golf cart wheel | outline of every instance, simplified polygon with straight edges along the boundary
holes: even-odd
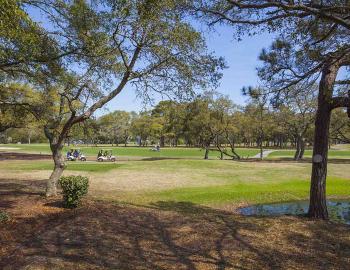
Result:
[[[111,161],[114,162],[117,160],[114,158],[112,158]]]
[[[100,162],[103,162],[103,159],[100,158],[96,161]]]
[[[82,162],[86,161],[86,158],[81,158],[81,161],[84,161]]]

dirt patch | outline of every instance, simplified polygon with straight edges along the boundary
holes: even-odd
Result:
[[[25,153],[7,152],[0,152],[0,161],[9,160],[40,160],[51,159],[52,157],[51,155],[43,154],[33,154]]]
[[[39,191],[43,189],[44,181],[21,181],[9,180],[0,182],[0,209],[9,213],[13,220],[0,226],[0,269],[7,269],[224,269],[346,269],[350,262],[350,231],[348,226],[329,222],[317,222],[302,218],[292,217],[267,218],[245,217],[229,212],[201,206],[186,202],[158,202],[148,207],[114,204],[101,201],[86,200],[82,206],[75,210],[67,210],[60,207],[60,198],[46,200]]]

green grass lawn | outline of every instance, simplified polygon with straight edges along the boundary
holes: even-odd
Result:
[[[162,148],[160,152],[150,151],[151,146],[149,147],[113,147],[109,146],[95,147],[90,147],[80,146],[79,148],[87,155],[90,160],[95,159],[100,148],[109,149],[113,149],[113,154],[117,156],[144,157],[171,158],[204,158],[204,151],[199,148],[185,148],[181,147],[177,148]],[[12,150],[7,150],[10,151],[17,152],[34,153],[50,154],[50,150],[48,144],[20,144],[22,145],[14,144],[8,144],[4,145],[0,145],[0,152],[2,147],[19,148]],[[254,149],[238,148],[237,152],[244,157],[256,155],[259,151],[258,149]],[[217,158],[219,154],[215,151],[209,153],[210,158]],[[64,152],[68,151],[70,147],[65,147]]]
[[[119,168],[124,165],[116,163],[109,162],[111,163],[104,162],[106,163],[92,162],[82,162],[76,161],[78,162],[67,162],[66,164],[67,166],[66,171],[70,171],[93,172],[104,172]],[[9,163],[4,166],[4,164],[0,162],[0,168],[4,168],[4,167],[8,170],[30,171],[43,170],[53,170],[53,161],[39,160],[41,161],[26,161],[13,163]]]
[[[161,201],[189,202],[199,204],[213,206],[222,206],[236,204],[266,203],[307,199],[309,194],[309,181],[311,169],[311,164],[242,162],[213,160],[195,160],[179,159],[169,160],[133,161],[127,161],[112,163],[82,162],[69,162],[65,173],[68,174],[72,171],[80,172],[85,175],[89,176],[91,182],[90,195],[98,199],[104,199],[134,204],[148,205]],[[350,190],[350,166],[346,164],[329,164],[329,176],[327,180],[327,192],[328,196],[343,198],[349,198]],[[52,163],[48,161],[17,161],[15,162],[0,162],[0,173],[14,171],[19,172],[42,171],[49,175]]]
[[[90,180],[90,197],[134,204],[150,205],[160,201],[188,202],[205,205],[223,207],[240,204],[267,203],[284,201],[303,200],[307,199],[309,194],[309,182],[312,164],[288,162],[280,163],[258,162],[241,162],[226,160],[182,159],[146,160],[126,160],[113,163],[83,162],[68,162],[65,174],[68,175],[72,172],[88,176]],[[52,161],[45,160],[37,161],[0,161],[0,168],[1,179],[8,177],[12,179],[44,179],[49,177],[52,169]],[[343,198],[350,198],[350,164],[329,164],[327,184],[327,192],[328,196]],[[188,151],[195,151],[193,148]]]
[[[308,198],[310,185],[306,179],[295,179],[287,181],[277,182],[257,183],[252,182],[240,183],[235,183],[227,185],[217,186],[185,188],[178,188],[165,191],[148,193],[146,196],[151,201],[159,200],[164,201],[168,200],[177,202],[182,201],[187,201],[198,204],[211,205],[223,205],[231,203],[268,203],[299,200],[303,200]],[[345,198],[349,197],[350,191],[350,179],[346,179],[330,177],[328,181],[327,196]]]
[[[90,147],[81,146],[80,149],[87,155],[89,160],[94,160],[100,148],[113,149],[113,153],[117,156],[123,157],[166,158],[196,158],[201,159],[204,155],[203,149],[197,148],[185,148],[181,147],[177,148],[164,148],[159,152],[150,151],[150,147],[114,147],[108,146],[94,147],[88,146]],[[7,150],[9,151],[31,153],[35,153],[50,154],[50,150],[48,144],[23,144],[19,145],[15,144],[8,144],[4,145],[0,145],[0,152],[2,147],[8,147],[19,148],[14,150]],[[335,158],[350,159],[350,150],[346,150],[349,148],[345,148],[341,150],[337,150],[333,149],[329,150],[329,158]],[[293,158],[295,150],[278,150],[269,154],[268,158],[276,159],[277,158],[286,158],[284,157]],[[237,152],[244,157],[252,157],[260,152],[258,149],[242,148],[237,148]],[[208,157],[212,159],[216,159],[219,157],[219,153],[213,150]],[[305,157],[310,158],[312,154],[312,150],[305,150]],[[64,152],[68,151],[70,147],[65,147]]]

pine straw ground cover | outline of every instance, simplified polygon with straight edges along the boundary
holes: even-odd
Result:
[[[102,201],[85,200],[82,206],[75,210],[67,210],[60,207],[60,198],[46,200],[38,191],[43,189],[43,181],[31,181],[2,180],[0,190],[0,210],[8,212],[12,220],[0,225],[0,269],[179,269],[347,269],[350,264],[350,226],[324,221],[315,222],[301,217],[287,217],[269,218],[245,217],[225,211],[202,206],[187,202],[158,201],[148,206],[121,205]]]

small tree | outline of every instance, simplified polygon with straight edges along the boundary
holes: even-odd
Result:
[[[343,109],[338,109],[333,112],[330,127],[330,138],[335,142],[346,143],[350,143],[350,120],[348,116],[346,111]]]
[[[248,88],[243,88],[242,91],[243,95],[249,96],[251,100],[251,106],[248,107],[246,111],[250,114],[253,127],[255,127],[256,133],[257,144],[260,149],[260,159],[263,159],[263,143],[266,138],[266,134],[269,129],[268,107],[267,109],[268,102],[267,98],[263,93],[264,90],[260,88],[254,88],[250,87]]]
[[[279,107],[283,123],[286,128],[286,132],[292,135],[295,142],[296,151],[294,156],[294,160],[298,160],[302,159],[304,154],[305,148],[305,139],[308,133],[311,129],[315,119],[316,105],[317,101],[315,95],[317,86],[315,85],[303,89],[301,85],[297,85],[292,87],[286,94],[282,93],[283,96],[280,99],[283,104],[274,104]]]

